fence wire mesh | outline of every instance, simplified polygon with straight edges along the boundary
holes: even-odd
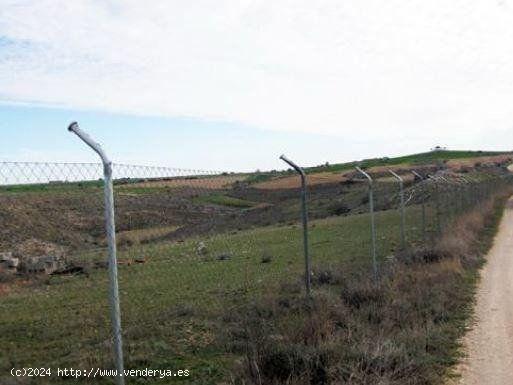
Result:
[[[302,237],[299,176],[292,172],[264,174],[227,173],[113,164],[119,281],[125,360],[125,368],[182,366],[194,371],[197,384],[229,377],[229,360],[244,354],[251,325],[248,306],[260,298],[278,293],[286,284],[302,291],[305,276]],[[37,366],[73,367],[78,368],[113,367],[113,342],[110,330],[103,191],[103,166],[98,164],[28,163],[0,163],[0,250],[3,262],[1,274],[0,363],[3,374],[12,367]],[[404,181],[404,246],[401,241],[401,194],[399,182],[385,170],[372,170],[376,234],[377,261],[380,269],[404,249],[431,245],[456,218],[511,182],[509,175],[463,175],[426,168],[417,170],[417,175],[406,169],[397,171]],[[312,279],[314,288],[329,279],[330,266],[341,265],[346,269],[372,269],[369,184],[357,171],[308,179],[308,202],[310,249],[313,266]]]

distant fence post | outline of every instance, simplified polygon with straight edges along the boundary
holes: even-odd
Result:
[[[308,236],[308,216],[307,205],[306,176],[303,169],[287,158],[283,154],[279,158],[288,164],[297,171],[301,178],[301,206],[302,214],[303,236],[303,240],[305,263],[305,282],[307,295],[310,296],[311,294],[311,264],[309,251]]]
[[[439,185],[439,181],[436,177],[429,175],[428,174],[428,178],[432,180],[434,182],[435,186],[435,209],[436,221],[437,235],[441,235],[442,231],[441,216],[440,189]]]
[[[356,170],[362,174],[368,181],[369,191],[369,208],[371,227],[372,257],[374,279],[377,280],[378,276],[377,260],[376,233],[375,223],[374,208],[373,183],[373,181],[369,174],[364,171],[359,167],[356,167]]]
[[[74,133],[98,154],[102,160],[104,171],[104,189],[105,211],[106,231],[107,235],[109,264],[109,278],[110,284],[109,297],[111,313],[111,321],[114,340],[114,347],[115,363],[117,371],[116,383],[119,385],[124,385],[124,371],[121,324],[118,282],[117,259],[114,205],[112,164],[108,157],[99,144],[94,141],[84,132],[80,129],[77,122],[74,122],[69,125],[68,130]]]
[[[421,221],[422,219],[422,238],[424,244],[426,241],[426,215],[425,198],[426,197],[422,196],[421,210],[422,210],[421,214],[422,216]],[[412,174],[413,173],[415,177],[419,178],[421,184],[423,183],[424,179],[421,175],[414,170],[412,170]]]
[[[387,170],[398,180],[400,189],[400,218],[401,216],[400,225],[401,247],[403,250],[406,248],[405,229],[405,214],[404,191],[404,186],[403,179],[396,173],[392,170]]]
[[[455,215],[455,211],[454,202],[452,202],[452,196],[451,185],[449,180],[443,176],[438,176],[438,179],[445,183],[441,186],[443,186],[444,196],[443,207],[445,210],[444,212],[445,216],[445,220],[441,222],[441,233],[447,226],[450,222],[452,218],[450,217]]]

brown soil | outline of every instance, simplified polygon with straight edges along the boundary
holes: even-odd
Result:
[[[460,159],[451,160],[447,162],[447,167],[454,169],[460,169],[462,166],[473,167],[477,165],[475,164],[490,165],[499,163],[502,164],[511,162],[512,156],[511,154],[504,154],[506,155],[489,156],[472,158]]]
[[[281,177],[267,181],[257,183],[253,185],[255,188],[262,189],[285,189],[300,188],[300,178],[296,175],[292,175],[294,176]],[[309,174],[307,178],[309,186],[328,183],[333,183],[340,182],[347,179],[342,176],[348,172],[341,173],[323,172],[321,173]]]

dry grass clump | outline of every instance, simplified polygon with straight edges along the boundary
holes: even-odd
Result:
[[[239,368],[239,374],[233,382],[244,384],[288,384],[292,385],[313,384],[386,384],[440,384],[458,356],[458,338],[462,335],[471,306],[477,269],[482,260],[482,251],[491,241],[505,196],[498,197],[455,220],[447,231],[431,249],[419,249],[400,256],[387,268],[382,270],[380,280],[375,282],[369,269],[341,267],[319,267],[314,275],[314,296],[307,300],[296,285],[285,286],[276,294],[271,294],[237,312],[233,312],[224,320],[227,325],[225,339],[232,351],[245,357]]]

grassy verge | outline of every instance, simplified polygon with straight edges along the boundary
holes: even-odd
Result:
[[[320,384],[337,383],[362,384],[441,384],[458,358],[458,340],[463,335],[470,312],[479,269],[483,261],[483,256],[490,246],[501,216],[506,196],[498,197],[453,222],[449,230],[432,248],[413,250],[389,261],[381,271],[381,279],[376,283],[367,269],[360,270],[341,265],[321,265],[316,268],[314,297],[307,301],[297,286],[285,285],[277,292],[250,305],[238,316],[232,316],[226,340],[234,342],[233,349],[246,357],[240,368],[240,383],[271,384]]]

